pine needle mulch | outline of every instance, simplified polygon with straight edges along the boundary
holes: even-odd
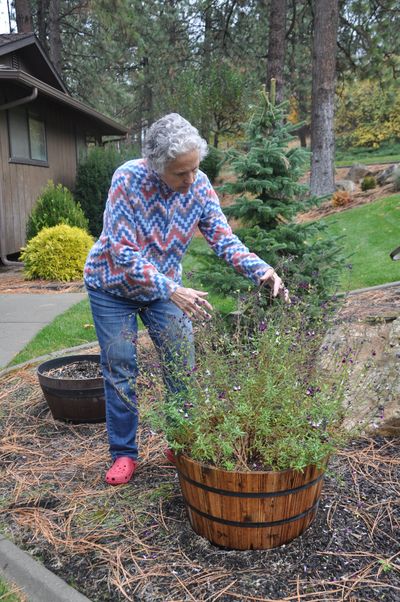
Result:
[[[163,455],[165,442],[144,424],[140,432],[141,462],[133,483],[114,488],[104,484],[103,477],[109,462],[104,424],[73,425],[53,420],[40,390],[34,368],[30,366],[0,378],[1,470],[0,495],[0,530],[95,602],[139,601],[144,602],[269,602],[394,601],[400,599],[400,486],[399,482],[400,446],[398,439],[362,439],[332,460],[316,520],[304,535],[287,545],[274,550],[241,552],[218,549],[192,532],[188,523],[174,468],[167,464]],[[144,405],[162,392],[150,372],[140,377],[140,396]]]

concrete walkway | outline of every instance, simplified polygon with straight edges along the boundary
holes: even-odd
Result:
[[[21,590],[29,602],[90,602],[89,599],[70,586],[57,576],[51,572],[25,552],[21,550],[6,538],[0,535],[0,575],[11,583],[15,583]]]
[[[13,358],[44,326],[48,324],[58,315],[62,313],[76,303],[86,298],[86,293],[59,293],[41,294],[18,293],[14,294],[0,294],[0,368],[5,367]]]
[[[86,293],[52,293],[48,294],[15,293],[11,294],[0,294],[0,369],[8,364],[12,359],[44,326],[48,324],[58,315],[62,313],[76,303],[86,298]],[[91,602],[88,598],[81,594],[26,553],[21,550],[5,537],[0,534],[0,574],[8,581],[16,584],[21,590],[29,602]]]

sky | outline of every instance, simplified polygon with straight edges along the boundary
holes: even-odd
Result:
[[[9,33],[8,11],[7,4],[7,0],[0,0],[0,33]]]

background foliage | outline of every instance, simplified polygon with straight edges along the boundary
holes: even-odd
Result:
[[[108,192],[113,174],[116,168],[129,159],[132,159],[139,156],[139,151],[134,148],[124,148],[121,152],[112,145],[104,147],[95,147],[91,148],[86,156],[82,158],[78,166],[75,190],[75,195],[89,221],[90,232],[97,238],[101,232],[103,221],[103,214]]]
[[[363,146],[378,148],[383,142],[400,140],[400,88],[397,82],[389,80],[385,83],[375,80],[367,79],[363,81],[357,81],[348,84],[340,95],[336,117],[338,138],[339,145],[345,148]]]
[[[293,127],[286,119],[287,102],[275,106],[266,93],[261,91],[257,105],[245,127],[245,134],[241,149],[230,151],[228,158],[236,176],[235,181],[222,187],[225,191],[236,194],[232,204],[224,208],[225,215],[240,220],[235,232],[243,243],[265,261],[276,268],[285,281],[289,282],[292,294],[301,297],[312,291],[315,299],[323,297],[334,290],[341,266],[341,256],[336,238],[328,235],[323,224],[319,222],[297,223],[294,217],[308,206],[317,203],[318,199],[307,197],[307,187],[298,182],[308,163],[309,155],[304,148],[291,146]],[[236,290],[246,291],[250,285],[248,280],[232,272],[232,268],[212,253],[198,255],[204,266],[198,275],[200,281],[230,295]]]
[[[88,221],[80,205],[74,201],[72,193],[65,187],[60,184],[56,186],[50,181],[36,202],[27,221],[26,238],[27,241],[36,236],[43,227],[51,227],[60,224],[66,224],[88,230]]]
[[[139,143],[147,124],[166,112],[177,111],[193,122],[211,143],[216,144],[237,133],[240,124],[247,120],[249,103],[254,93],[266,79],[270,30],[271,0],[31,0],[27,3],[31,10],[34,31],[60,70],[71,92],[83,101],[129,126],[134,140]],[[360,129],[357,140],[373,144],[393,135],[398,136],[398,126],[392,123],[398,110],[390,103],[399,101],[395,86],[400,73],[399,5],[397,0],[339,0],[340,16],[337,43],[337,72],[341,92],[338,98],[339,110],[350,102]],[[310,122],[312,41],[314,22],[315,0],[287,1],[286,28],[286,55],[284,67],[285,97],[292,100],[297,120]],[[378,106],[379,118],[365,106],[374,100],[365,94],[361,107],[357,108],[358,91],[372,86]],[[373,138],[365,140],[365,131],[371,123],[374,127]],[[389,105],[394,117],[384,118],[384,107]],[[339,120],[339,132],[346,126],[344,114]]]

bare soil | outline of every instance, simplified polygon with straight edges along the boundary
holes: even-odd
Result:
[[[82,292],[85,290],[82,280],[70,282],[50,281],[40,279],[30,280],[26,280],[24,277],[22,266],[3,266],[0,262],[0,294],[7,294],[28,293],[37,294],[75,292]]]

